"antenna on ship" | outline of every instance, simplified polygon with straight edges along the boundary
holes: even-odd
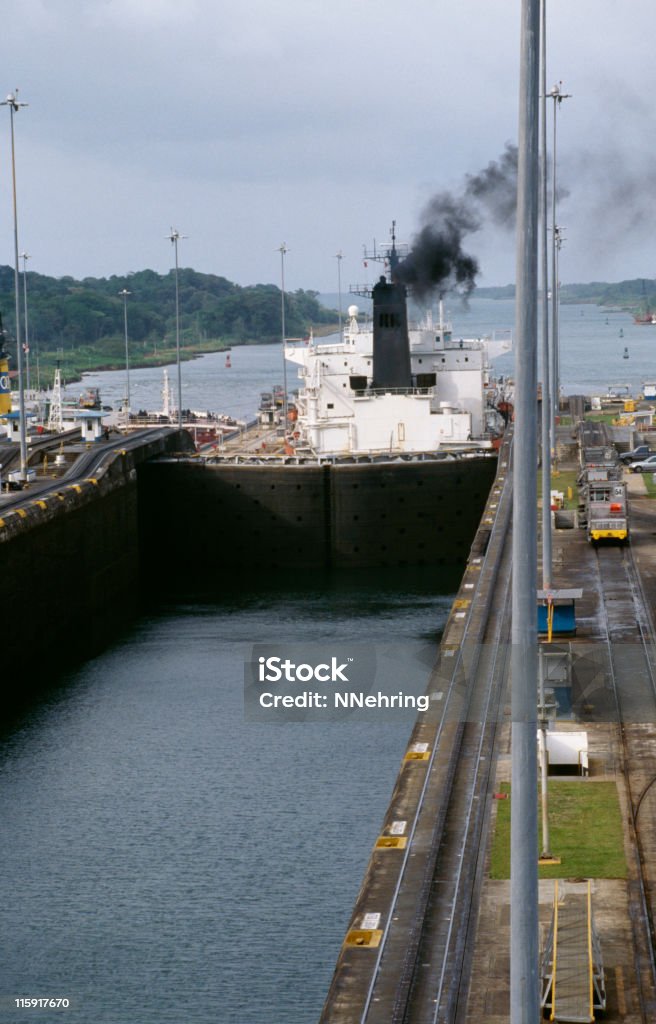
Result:
[[[400,261],[397,251],[396,244],[396,221],[393,219],[391,230],[392,247],[388,254],[390,269],[390,277],[393,283],[396,275],[396,270]]]
[[[364,267],[368,267],[369,261],[380,262],[384,264],[391,282],[395,284],[396,271],[401,259],[407,255],[409,248],[408,243],[397,243],[396,228],[396,221],[393,220],[390,232],[391,244],[384,244],[378,245],[374,238],[372,251],[368,251],[365,245],[363,252]],[[350,293],[372,298],[373,287],[367,283],[363,286],[351,286]]]

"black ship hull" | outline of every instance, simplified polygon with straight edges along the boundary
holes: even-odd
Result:
[[[285,569],[394,567],[410,565],[453,565],[464,564],[496,471],[497,458],[483,455],[468,458],[352,463],[290,465],[202,464],[195,460],[150,463],[141,467],[139,476],[141,531],[141,548],[149,578],[184,579],[187,583],[204,582],[214,573],[231,568]]]

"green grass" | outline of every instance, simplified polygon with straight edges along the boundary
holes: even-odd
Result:
[[[562,858],[559,865],[539,868],[539,878],[577,877],[590,878],[626,878],[622,823],[615,782],[592,782],[576,779],[549,779],[549,823],[552,855]],[[491,879],[506,879],[510,877],[510,823],[511,799],[498,801],[496,825],[491,854],[490,875]],[[500,792],[510,792],[509,784],[502,784]],[[538,849],[542,845],[539,836]]]
[[[51,386],[56,365],[60,366],[64,382],[69,383],[80,379],[82,373],[103,370],[125,369],[125,351],[124,342],[115,340],[107,340],[94,345],[83,345],[58,351],[45,351],[40,354],[40,376],[42,386]],[[174,363],[177,357],[175,345],[163,341],[156,343],[134,343],[130,349],[130,365],[133,369],[151,366],[158,366]],[[205,353],[224,350],[228,346],[227,342],[217,339],[198,341],[192,344],[181,343],[181,360],[186,361]],[[31,363],[31,375],[35,384],[36,365],[34,357]]]
[[[585,419],[594,422],[602,422],[608,425],[612,425],[615,419],[622,414],[619,409],[617,411],[604,413],[598,412],[585,414]]]
[[[648,497],[652,498],[656,497],[656,484],[653,480],[653,473],[649,472],[650,473],[643,473],[642,476],[645,486]]]
[[[551,489],[563,492],[565,499],[564,509],[576,509],[578,505],[578,489],[576,481],[577,473],[575,470],[557,471],[552,472]],[[538,469],[538,500],[542,495],[542,480],[541,471]],[[570,486],[572,490],[572,498],[568,499],[568,489]]]

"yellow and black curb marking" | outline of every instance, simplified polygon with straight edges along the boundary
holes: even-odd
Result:
[[[404,762],[417,761],[426,761],[430,758],[431,752],[427,743],[413,743],[404,756]]]

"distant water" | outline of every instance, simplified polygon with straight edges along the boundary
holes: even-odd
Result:
[[[0,737],[0,802],[4,940],[0,981],[1,1018],[23,1024],[60,1019],[53,1011],[14,1009],[15,997],[69,997],[72,1007],[61,1017],[76,1024],[208,1024],[308,1024],[318,1017],[368,856],[388,802],[414,715],[326,724],[261,725],[245,723],[242,706],[243,666],[252,644],[266,641],[351,640],[373,645],[393,644],[401,660],[427,667],[458,580],[430,570],[410,573],[278,577],[233,582],[220,593],[186,596],[151,610],[108,651],[47,689]],[[626,381],[638,387],[653,374],[656,328],[634,326],[628,314],[607,313],[590,306],[563,306],[561,313],[561,362],[566,390],[588,392]],[[183,364],[183,405],[245,416],[255,413],[260,393],[283,379],[279,345],[234,348],[230,370],[221,352]],[[477,336],[514,327],[512,301],[473,300],[468,310],[452,309],[455,336]],[[159,408],[162,371],[150,369],[130,373],[134,408]],[[99,385],[105,402],[118,403],[125,389],[123,372],[89,374],[69,391],[75,396],[83,386]],[[499,372],[512,372],[512,356],[496,361]]]
[[[644,381],[655,377],[656,326],[635,325],[627,312],[607,311],[593,305],[562,305],[560,315],[560,343],[561,379],[565,393],[604,393],[609,384],[629,383],[635,393],[641,389]],[[268,391],[283,380],[281,345],[236,346],[231,353],[231,369],[225,367],[225,353],[213,353],[182,364],[183,406],[203,411],[210,410],[243,418],[255,415],[261,391]],[[472,299],[466,309],[458,303],[446,303],[445,314],[452,323],[455,337],[481,337],[497,331],[514,330],[515,300]],[[130,371],[132,408],[161,409],[163,370],[148,368]],[[81,381],[66,388],[68,396],[76,397],[85,386],[99,386],[105,404],[118,405],[125,394],[125,371],[86,373]],[[513,357],[507,354],[494,362],[498,373],[512,373]],[[299,386],[294,365],[288,363],[287,374],[289,391]],[[177,388],[176,368],[170,365],[168,372],[174,396]],[[625,347],[630,356],[623,359]],[[349,305],[344,296],[344,309]]]

